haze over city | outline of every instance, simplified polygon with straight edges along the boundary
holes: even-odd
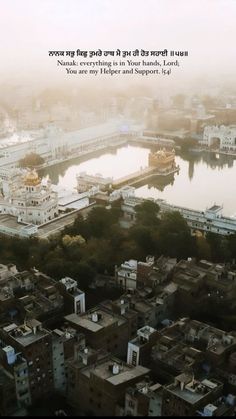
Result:
[[[153,416],[236,416],[236,91],[235,76],[236,0],[0,0],[1,63],[0,68],[0,416]],[[80,52],[96,51],[92,58]],[[120,52],[128,51],[127,60]]]

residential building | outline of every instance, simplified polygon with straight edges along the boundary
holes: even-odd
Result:
[[[162,404],[162,394],[163,390],[162,386],[158,383],[152,384],[154,383],[148,382],[142,381],[142,382],[135,384],[135,386],[130,387],[126,390],[125,399],[125,405],[121,416],[161,416]]]
[[[53,374],[52,351],[52,339],[50,333],[46,330],[42,328],[42,323],[34,319],[32,319],[19,326],[13,323],[0,327],[0,339],[2,343],[1,346],[9,346],[13,348],[12,354],[20,352],[27,363],[28,367],[28,373],[31,398],[32,402],[49,394],[53,391]]]
[[[189,416],[194,415],[205,406],[217,398],[217,396],[222,396],[223,384],[217,380],[213,379],[196,380],[191,374],[182,373],[175,378],[175,382],[163,388],[162,413],[163,416]]]
[[[126,389],[143,379],[149,375],[150,370],[141,366],[135,366],[128,365],[113,356],[109,355],[86,366],[80,364],[81,368],[77,368],[77,373],[75,374],[76,367],[72,365],[68,366],[68,390],[69,392],[68,397],[73,406],[77,406],[78,410],[83,412],[83,414],[89,414],[103,416],[115,416],[117,413],[117,409],[118,405],[124,405],[124,401]]]
[[[123,316],[111,312],[102,307],[98,306],[86,312],[79,314],[75,314],[75,313],[65,316],[65,320],[74,328],[85,336],[87,344],[94,349],[103,349],[104,351],[111,352],[117,356],[126,356],[127,344],[130,337],[129,334],[128,320]]]
[[[135,338],[128,342],[127,359],[127,364],[136,366],[139,365],[148,366],[150,360],[150,356],[152,348],[155,344],[159,334],[156,330],[149,326],[145,326],[138,330]]]
[[[64,277],[57,283],[57,287],[60,292],[63,296],[64,300],[65,312],[67,314],[73,313],[77,314],[84,313],[85,311],[85,293],[78,288],[78,286],[77,281],[69,277]]]

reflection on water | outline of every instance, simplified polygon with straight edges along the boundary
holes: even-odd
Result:
[[[176,162],[180,167],[180,173],[166,179],[153,178],[144,185],[141,183],[137,185],[136,196],[159,198],[165,199],[169,202],[178,205],[199,209],[204,209],[215,202],[224,205],[224,214],[229,215],[236,213],[236,163],[233,157],[204,152],[204,154],[196,153],[187,153],[176,156]],[[44,170],[40,175],[43,176],[49,175],[53,183],[58,184],[65,187],[72,188],[76,186],[76,174],[85,170],[88,174],[94,174],[99,173],[106,177],[112,177],[115,179],[136,171],[148,165],[148,159],[149,149],[147,148],[132,146],[128,145],[112,152],[96,154],[96,157],[90,158],[86,162],[85,157],[61,164]]]

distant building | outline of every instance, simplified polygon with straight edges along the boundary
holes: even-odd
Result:
[[[113,180],[112,178],[105,178],[101,176],[103,175],[97,174],[93,176],[92,175],[88,175],[84,172],[82,172],[76,176],[77,182],[77,191],[80,193],[85,192],[92,188],[93,187],[98,187],[102,191],[109,190],[111,187]]]
[[[203,133],[203,139],[199,143],[208,147],[216,147],[221,149],[222,150],[232,151],[236,151],[236,125],[224,126],[226,125],[223,125],[219,126],[206,126]]]
[[[165,173],[170,171],[176,168],[175,157],[175,150],[169,151],[164,148],[165,149],[160,150],[156,152],[150,152],[149,155],[149,166],[154,167],[156,167],[160,173]]]
[[[170,204],[168,204],[165,200],[157,199],[156,202],[160,207],[162,213],[167,212],[178,211],[183,217],[185,219],[193,234],[197,232],[197,231],[210,232],[223,235],[235,234],[236,230],[236,217],[227,217],[222,214],[223,206],[215,204],[203,211],[193,209]],[[126,213],[131,213],[130,203],[125,201],[123,207]],[[133,213],[134,215],[134,208]]]

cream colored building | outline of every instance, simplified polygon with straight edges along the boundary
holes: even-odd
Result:
[[[222,126],[206,126],[204,130],[203,137],[203,138],[200,142],[200,144],[210,147],[217,147],[223,150],[236,151],[236,125],[232,125],[228,126],[220,125]]]
[[[4,179],[2,178],[0,205],[0,213],[11,215],[17,217],[18,222],[29,223],[39,225],[46,223],[58,216],[58,197],[56,192],[52,190],[51,181],[42,182],[35,170],[28,171],[23,170],[19,173],[10,174]]]

